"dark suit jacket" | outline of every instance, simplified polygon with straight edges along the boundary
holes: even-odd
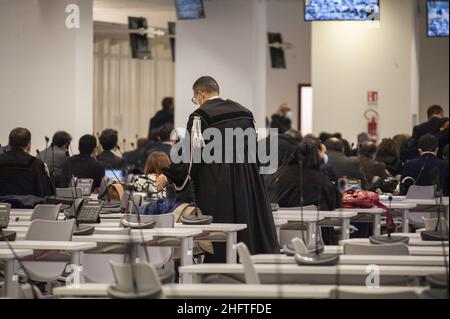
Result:
[[[124,160],[121,158],[117,156],[110,151],[104,151],[98,155],[98,159],[99,161],[105,168],[110,169],[122,169],[124,166]]]
[[[415,159],[407,161],[404,166],[402,177],[410,176],[416,180],[416,185],[426,186],[433,185],[437,183],[443,185],[443,188],[448,190],[448,163],[442,160],[431,154],[427,154]]]
[[[0,155],[0,195],[32,195],[42,197],[52,195],[54,192],[49,176],[42,161],[20,149],[12,149],[10,151]]]
[[[100,187],[101,181],[105,174],[105,169],[100,163],[100,162],[91,157],[87,155],[75,155],[66,161],[63,167],[63,178],[62,183],[63,187],[68,187],[71,179],[72,175],[79,178],[90,178],[94,180],[93,188],[96,188]]]
[[[271,118],[271,128],[278,128],[278,133],[281,134],[282,134],[291,129],[291,121],[290,119],[286,117],[282,117],[282,116],[278,114],[274,114]]]
[[[327,152],[329,160],[328,164],[332,167],[336,174],[338,178],[345,176],[351,179],[359,179],[364,182],[363,176],[361,172],[359,159],[355,157],[348,157],[341,153],[334,151],[330,150]]]
[[[156,113],[154,117],[150,119],[149,123],[148,138],[150,140],[152,140],[152,132],[159,129],[161,127],[165,124],[168,123],[174,124],[174,114],[168,110],[162,109]]]

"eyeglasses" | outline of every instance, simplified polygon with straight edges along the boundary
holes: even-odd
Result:
[[[198,99],[197,100],[196,95],[200,92],[196,92],[195,94],[194,92],[194,97],[191,99],[192,103],[196,105],[200,105],[200,103]]]

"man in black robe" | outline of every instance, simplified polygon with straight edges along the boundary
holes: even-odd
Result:
[[[269,199],[266,187],[259,173],[259,163],[246,160],[239,162],[235,157],[249,158],[247,153],[252,151],[248,144],[253,142],[256,146],[256,133],[254,141],[246,140],[243,149],[238,149],[236,140],[233,140],[233,160],[229,164],[223,160],[206,164],[203,159],[198,163],[193,164],[190,175],[196,203],[204,214],[213,216],[213,223],[240,223],[247,224],[247,229],[238,233],[238,241],[246,244],[252,254],[265,253],[279,253],[279,247]],[[218,129],[221,134],[222,146],[226,145],[225,136],[226,129],[249,129],[255,131],[253,115],[249,110],[237,103],[230,100],[224,100],[219,97],[219,86],[213,78],[206,76],[198,79],[193,86],[194,95],[193,102],[201,106],[190,115],[187,127],[189,137],[193,129],[194,116],[201,118],[201,132],[208,128]],[[164,174],[159,176],[157,183],[161,187],[170,182],[180,187],[187,178],[189,163],[174,163],[163,170]],[[225,258],[225,251],[222,245],[214,244],[214,256],[206,255],[206,262],[223,262]]]

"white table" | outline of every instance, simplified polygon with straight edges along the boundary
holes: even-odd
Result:
[[[44,241],[22,240],[10,242],[13,249],[20,249],[43,250],[48,250],[65,251],[70,252],[71,258],[71,264],[79,265],[80,276],[80,280],[84,282],[83,269],[82,270],[83,263],[84,251],[94,248],[98,245],[94,242],[90,242],[82,241],[84,242],[62,241]],[[6,242],[0,242],[0,249],[8,247]]]
[[[440,256],[399,256],[365,255],[340,255],[339,265],[370,265],[368,264],[384,265],[418,266],[445,266],[445,261],[444,257]],[[280,254],[260,254],[251,256],[252,260],[255,264],[296,264],[294,257]],[[448,264],[449,259],[447,256],[446,259]]]
[[[402,211],[403,228],[401,232],[406,233],[410,230],[409,229],[408,214],[410,213],[410,209],[414,208],[421,205],[426,206],[435,206],[439,205],[439,199],[406,199],[402,200],[396,201],[394,199],[392,202],[392,209],[399,207]],[[449,197],[443,197],[443,201],[442,203],[447,209],[446,215],[446,219],[449,220]],[[416,206],[405,209],[401,208],[403,204],[403,207],[407,207],[407,205],[414,205]],[[382,200],[382,203],[389,206],[389,201],[386,200]]]
[[[185,225],[180,223],[176,223],[174,228],[183,229],[193,229],[200,230],[204,233],[196,238],[198,240],[208,240],[208,234],[212,232],[218,232],[226,234],[226,263],[236,263],[237,260],[235,246],[237,243],[237,232],[243,230],[247,228],[246,224],[217,223],[213,223],[206,225]],[[202,238],[204,234],[206,237]]]
[[[299,266],[295,264],[255,264],[254,267],[256,272],[260,275],[268,275],[276,277],[279,284],[282,276],[289,276],[293,277],[303,276],[305,279],[314,277],[317,278],[324,276],[332,276],[332,280],[336,280],[335,276],[338,274],[341,276],[354,276],[364,278],[368,277],[368,272],[367,265],[349,265],[327,266]],[[441,274],[445,272],[445,267],[433,266],[408,266],[386,265],[378,265],[379,273],[381,277],[425,277],[431,274]],[[208,274],[243,274],[244,270],[242,264],[201,264],[199,265],[193,265],[179,268],[180,273],[187,273],[194,276],[194,282],[199,282],[199,277]]]
[[[341,238],[345,239],[349,238],[350,228],[350,219],[358,214],[355,212],[343,210],[341,211],[320,211],[304,210],[303,214],[298,210],[281,210],[273,212],[274,219],[279,219],[298,222],[304,222],[307,224],[308,242],[307,244],[314,244],[314,240],[315,236],[310,236],[309,233],[314,234],[316,233],[316,223],[307,222],[308,218],[316,218],[316,222],[322,219],[327,218],[333,218],[340,219],[341,223]],[[313,230],[309,228],[314,227]]]
[[[442,242],[430,241],[425,241],[421,240],[421,238],[414,237],[410,237],[410,239],[408,245],[411,249],[411,246],[420,246],[437,247],[441,247],[442,250]],[[338,244],[342,245],[345,243],[367,244],[369,244],[370,240],[366,238],[351,238],[353,239],[341,240]],[[448,242],[444,242],[444,246],[448,247]]]
[[[14,249],[14,253],[8,248],[0,248],[0,260],[4,265],[4,280],[3,291],[2,295],[8,297],[13,298],[17,298],[19,294],[18,287],[18,277],[15,273],[16,268],[16,257],[21,258],[29,256],[33,254],[33,250],[29,249]]]
[[[380,296],[391,293],[398,293],[408,291],[413,291],[420,295],[426,287],[396,287],[394,286],[371,289],[361,286],[314,285],[272,285],[228,284],[169,284],[162,287],[164,296],[167,298],[195,299],[196,298],[205,299],[209,298],[226,299],[238,299],[267,298],[271,299],[285,298],[300,299],[330,298],[331,293],[334,289],[338,288],[352,291],[356,293],[372,293]],[[58,287],[53,290],[54,295],[60,298],[84,298],[88,297],[99,298],[108,298],[107,290],[110,284],[81,284],[78,288],[62,287]]]

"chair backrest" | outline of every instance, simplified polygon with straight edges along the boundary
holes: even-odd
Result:
[[[40,204],[35,207],[31,216],[30,221],[37,220],[35,219],[46,220],[57,220],[61,206],[61,204],[55,205],[44,205]]]
[[[438,218],[428,218],[422,217],[423,219],[426,230],[435,230]],[[441,216],[439,225],[438,230],[444,231],[448,231],[449,230],[449,226],[448,221],[444,218],[442,217]]]
[[[122,264],[111,261],[110,263],[116,283],[116,290],[121,292],[130,294],[147,292],[157,298],[162,296],[162,288],[160,279],[156,270],[151,264],[147,263]]]
[[[68,199],[76,198],[80,198],[83,196],[82,193],[82,189],[79,187],[71,187],[67,188],[56,188],[56,197],[65,198],[70,198]]]
[[[75,219],[69,219],[71,220],[61,221],[35,220],[31,222],[30,226],[25,236],[25,240],[55,241],[71,241],[74,225]]]
[[[335,289],[330,293],[330,298],[335,299],[419,299],[420,295],[415,291],[406,287],[404,288],[399,288],[398,291],[390,292],[379,291],[376,289],[370,289],[365,287],[361,287],[355,286],[355,288],[341,288]]]
[[[236,245],[236,247],[239,257],[241,263],[243,264],[246,283],[249,284],[260,284],[259,276],[256,272],[253,261],[251,260],[251,256],[247,247],[244,243],[241,242]]]
[[[308,254],[308,250],[305,244],[301,238],[296,237],[291,240],[291,241],[296,253],[299,254],[303,255],[304,254]]]
[[[433,199],[435,194],[435,188],[433,185],[429,186],[425,186],[414,185],[410,186],[406,195],[406,199]]]
[[[380,245],[347,243],[346,243],[345,242],[343,250],[345,255],[409,255],[409,247],[405,244],[380,244]]]
[[[306,211],[315,211],[317,210],[317,206],[313,205],[309,205],[307,206],[303,206],[303,210]],[[301,207],[299,206],[295,207],[279,207],[278,210],[299,210],[300,212]]]
[[[173,228],[174,226],[174,215],[171,213],[168,214],[154,215],[151,216],[156,220],[155,228]]]

